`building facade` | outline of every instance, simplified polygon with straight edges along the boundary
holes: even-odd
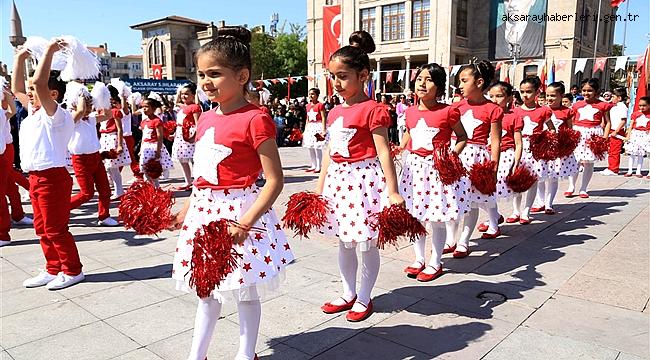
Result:
[[[96,47],[88,47],[88,49],[96,55],[100,62],[100,80],[106,82],[110,81],[111,78],[131,78],[131,79],[143,77],[143,55],[134,55],[120,56],[113,52],[110,53],[107,42]]]
[[[519,39],[511,43],[499,40],[506,37],[498,30],[506,27],[503,0],[480,1],[476,0],[307,0],[308,63],[308,74],[316,79],[309,85],[325,88],[326,77],[317,75],[324,72],[325,62],[322,58],[323,30],[323,5],[341,5],[341,33],[344,46],[351,32],[361,29],[368,31],[374,39],[378,49],[370,55],[374,71],[379,71],[375,87],[377,92],[401,92],[411,87],[411,70],[430,62],[435,62],[447,68],[469,63],[472,58],[491,60],[501,68],[498,75],[501,80],[507,78],[516,85],[528,74],[537,74],[541,69],[543,59],[547,59],[549,69],[554,58],[556,66],[555,79],[564,81],[566,85],[578,83],[582,78],[595,76],[605,83],[611,75],[608,67],[593,74],[594,58],[611,56],[616,18],[598,22],[594,18],[601,7],[601,19],[616,13],[608,0],[521,0],[520,3],[529,3],[528,14],[545,16],[545,26],[532,23],[522,35],[515,32]],[[558,61],[590,57],[583,72],[575,73],[576,60],[567,61],[565,65],[558,67]],[[393,71],[397,74],[399,70],[406,70],[399,80],[386,81],[387,71]],[[526,34],[534,30],[538,38],[535,42]],[[452,86],[456,79],[451,79]]]

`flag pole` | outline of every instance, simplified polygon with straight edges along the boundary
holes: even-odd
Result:
[[[596,20],[596,33],[594,43],[594,49],[593,54],[594,64],[597,56],[597,46],[599,31],[600,20],[602,3],[603,0],[598,0],[599,2],[597,19]]]
[[[625,21],[624,24],[623,43],[623,48],[622,55],[625,55],[626,49],[626,37],[627,25],[627,21]],[[631,0],[627,0],[626,5],[625,15],[627,18],[627,14],[629,13],[629,4]]]

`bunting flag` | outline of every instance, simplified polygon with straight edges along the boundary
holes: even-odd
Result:
[[[280,81],[277,79],[274,79],[270,80],[273,84],[278,84]]]
[[[310,81],[314,81],[314,77],[312,76],[306,76],[306,78]]]
[[[152,64],[151,66],[153,74],[153,79],[161,80],[162,78],[162,65],[160,64]]]
[[[451,76],[455,76],[457,74],[461,67],[461,65],[454,65],[452,69]]]
[[[648,75],[647,73],[649,67],[645,65],[648,64],[648,56],[650,56],[650,46],[648,46],[643,57],[643,64],[640,69],[637,88],[636,91],[633,110],[638,112],[639,108],[639,102],[640,98],[648,95]]]
[[[287,82],[287,80],[285,79],[279,78],[281,79],[276,79],[282,84],[286,84]]]
[[[297,78],[298,77],[289,77],[288,80],[290,84],[294,84],[298,81]]]
[[[551,67],[547,83],[549,85],[555,82],[555,63],[553,58],[552,60]]]
[[[541,68],[540,75],[539,75],[541,82],[541,90],[543,93],[546,89],[547,73],[547,64],[545,60],[543,61],[543,65]]]
[[[495,71],[499,71],[503,65],[504,63],[504,61],[498,61],[495,67]]]
[[[620,56],[616,58],[615,71],[614,69],[615,72],[619,70],[625,70],[626,64],[627,64],[628,56]]]
[[[372,77],[373,81],[377,81],[379,77],[379,72],[373,72],[373,73]]]
[[[388,71],[386,75],[386,83],[392,83],[393,81],[393,73],[395,72],[391,71]]]
[[[595,73],[598,71],[604,71],[605,66],[607,62],[607,58],[605,57],[599,57],[601,58],[596,58],[595,62],[594,60],[593,73]]]
[[[371,98],[374,99],[374,81],[368,81],[367,84],[366,95]]]
[[[322,75],[323,74],[316,74],[315,79],[317,82],[321,79]]]
[[[558,61],[557,70],[560,71],[565,70],[565,69],[568,63],[569,65],[569,61],[565,60],[560,60]]]
[[[584,72],[584,69],[586,65],[588,59],[586,58],[580,58],[576,60],[575,73],[576,74],[578,74],[580,72]]]
[[[411,71],[411,75],[410,79],[411,81],[415,80],[417,73],[418,69],[412,69]]]
[[[406,70],[402,70],[398,71],[398,82],[403,81],[405,77]]]
[[[621,3],[622,3],[626,0],[611,0],[610,3],[611,6],[614,7],[619,7]]]
[[[271,86],[271,81],[267,80],[264,80],[263,83],[267,86]]]

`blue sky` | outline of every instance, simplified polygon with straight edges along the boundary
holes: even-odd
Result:
[[[59,35],[75,35],[91,47],[108,42],[109,50],[121,55],[140,54],[140,32],[129,29],[131,25],[170,15],[180,15],[207,22],[225,20],[227,24],[269,25],[271,13],[280,13],[280,25],[284,21],[305,24],[307,0],[246,0],[242,1],[206,0],[161,0],[157,1],[131,0],[98,1],[86,0],[15,0],[22,19],[24,36],[38,35],[48,38]],[[641,54],[647,45],[650,32],[650,0],[626,0],[630,2],[629,13],[639,15],[638,21],[628,22],[626,54],[632,55]],[[11,0],[1,0],[0,11],[2,15],[0,31],[0,60],[11,68],[13,60],[13,50],[8,40]],[[621,44],[623,36],[623,23],[617,23],[615,42]],[[624,13],[626,4],[622,3],[618,14]],[[244,8],[232,5],[246,4]]]

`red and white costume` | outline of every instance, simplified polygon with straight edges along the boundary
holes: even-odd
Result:
[[[579,144],[574,152],[575,157],[578,162],[593,162],[597,159],[587,144],[587,142],[594,133],[599,136],[603,136],[604,130],[602,123],[604,119],[604,114],[608,112],[614,105],[603,101],[597,100],[591,103],[582,100],[575,103],[572,108],[575,112],[574,125],[574,130],[581,132],[581,139]]]
[[[194,118],[194,114],[201,114],[202,109],[196,104],[182,105],[176,115],[176,119],[177,129],[175,133],[172,149],[172,158],[177,161],[182,162],[190,162],[193,158],[196,144],[185,141],[183,137],[183,127],[186,122],[195,133],[196,129],[196,126]]]
[[[433,110],[420,110],[416,106],[408,108],[405,113],[406,117],[406,126],[410,135],[410,140],[406,145],[407,154],[403,166],[400,181],[400,191],[406,203],[406,207],[410,213],[421,221],[432,222],[445,222],[457,219],[469,210],[468,190],[470,185],[465,177],[451,185],[443,185],[434,164],[433,154],[437,148],[449,148],[453,128],[460,120],[460,113],[458,109],[445,104],[438,104]]]
[[[567,178],[579,172],[579,165],[573,153],[566,157],[557,159],[549,163],[549,177],[556,179],[563,178]],[[550,117],[557,131],[567,127],[567,120],[575,118],[575,114],[574,109],[562,106],[557,109],[551,109],[554,114]]]
[[[19,221],[23,219],[25,215],[19,190],[18,185],[28,190],[29,188],[29,182],[22,174],[13,168],[15,150],[13,144],[13,138],[11,134],[11,127],[10,123],[7,119],[4,131],[5,131],[5,141],[6,145],[5,154],[7,162],[7,169],[6,169],[8,178],[6,188],[6,195],[9,199],[9,205],[12,220]],[[2,117],[0,117],[0,124],[3,122]],[[1,110],[0,111],[4,115],[5,115],[5,111]]]
[[[10,217],[8,208],[7,197],[8,184],[13,181],[10,176],[12,159],[10,162],[6,149],[6,136],[8,120],[4,110],[0,108],[0,241],[9,241],[10,237],[9,233],[10,227]]]
[[[510,173],[514,164],[515,158],[515,150],[516,146],[514,138],[515,132],[521,132],[524,126],[522,119],[512,111],[508,111],[504,113],[502,124],[502,132],[499,163],[497,174],[497,198],[508,198],[515,194],[506,183],[506,178]]]
[[[376,247],[378,232],[370,228],[368,219],[369,215],[380,212],[389,203],[385,189],[385,181],[374,143],[372,133],[375,129],[390,126],[390,117],[385,107],[370,99],[347,107],[340,105],[330,111],[327,120],[331,162],[328,167],[322,195],[327,198],[332,209],[327,221],[322,230],[325,234],[336,236],[346,247],[353,248],[358,242],[361,251],[366,251],[372,247]]]
[[[460,155],[461,160],[469,172],[472,165],[476,163],[480,163],[491,159],[490,153],[487,145],[492,123],[501,123],[503,118],[503,110],[498,106],[491,102],[487,102],[479,105],[473,105],[468,102],[466,98],[452,105],[460,111],[461,115],[461,121],[468,137],[467,145]],[[469,198],[473,208],[483,204],[492,207],[496,204],[496,194],[488,195],[483,194],[470,184]]]
[[[110,200],[111,192],[107,174],[103,162],[99,153],[101,147],[97,137],[96,124],[97,124],[96,115],[92,114],[87,117],[81,119],[74,124],[74,132],[68,144],[68,150],[72,157],[72,163],[76,179],[81,191],[70,199],[70,208],[75,209],[92,198],[96,187],[98,194],[98,219],[103,220],[109,217]]]
[[[140,126],[142,130],[142,137],[140,151],[140,166],[142,167],[148,160],[155,158],[158,142],[157,127],[162,126],[162,122],[157,116],[152,119],[142,119]],[[159,160],[162,166],[163,170],[165,170],[173,168],[173,163],[171,158],[165,147],[161,145],[160,152],[160,156]]]
[[[637,111],[632,116],[632,128],[629,141],[625,145],[625,150],[628,155],[643,156],[648,152],[650,152],[650,113],[644,113]]]
[[[226,115],[220,115],[212,111],[203,113],[197,128],[194,173],[196,178],[191,197],[191,203],[179,236],[173,266],[172,277],[177,280],[177,289],[190,292],[189,280],[191,275],[192,241],[198,228],[214,220],[225,219],[239,220],[253,204],[261,190],[254,184],[262,169],[257,149],[266,140],[275,138],[275,126],[272,119],[258,108],[250,104]],[[235,246],[236,251],[243,255],[236,269],[223,280],[218,288],[213,291],[212,297],[222,302],[225,294],[232,294],[237,301],[257,300],[263,288],[275,289],[279,285],[280,275],[284,269],[294,258],[280,222],[271,208],[252,226],[265,230],[261,232],[251,231],[249,236],[242,245]]]
[[[135,140],[132,134],[132,115],[129,111],[128,115],[122,108],[121,112],[122,116],[122,124],[123,138],[127,146],[127,148],[131,161],[130,167],[133,175],[136,176],[140,175],[140,171],[136,158],[134,150],[135,148]]]
[[[519,107],[514,110],[515,116],[520,117],[523,124],[522,135],[523,148],[522,151],[521,164],[537,175],[539,180],[546,179],[549,175],[549,162],[545,160],[537,160],[533,158],[532,152],[530,146],[530,135],[541,133],[544,129],[544,125],[552,117],[552,111],[547,107],[541,107],[539,106],[531,110]]]
[[[108,120],[101,123],[100,128],[100,138],[101,152],[113,150],[117,149],[118,142],[117,127],[115,123],[117,121],[121,121],[123,116],[121,110],[116,108],[111,109],[112,117]],[[104,164],[106,169],[117,168],[131,164],[132,160],[129,154],[128,147],[123,137],[122,142],[122,148],[125,150],[115,159],[105,159]]]
[[[34,216],[34,226],[36,233],[40,238],[40,242],[47,262],[46,269],[49,274],[56,275],[60,272],[73,276],[80,274],[82,267],[75,242],[68,228],[70,209],[70,194],[72,190],[72,180],[66,169],[66,160],[67,146],[74,131],[74,122],[69,112],[58,106],[56,112],[50,117],[43,108],[39,109],[22,121],[20,131],[20,149],[21,165],[23,169],[29,172],[30,195]]]
[[[324,104],[319,102],[315,104],[311,102],[306,104],[307,120],[303,136],[302,146],[306,148],[319,149],[323,149],[326,143],[325,140],[318,141],[315,135],[323,132],[323,126],[321,113],[324,109]]]

